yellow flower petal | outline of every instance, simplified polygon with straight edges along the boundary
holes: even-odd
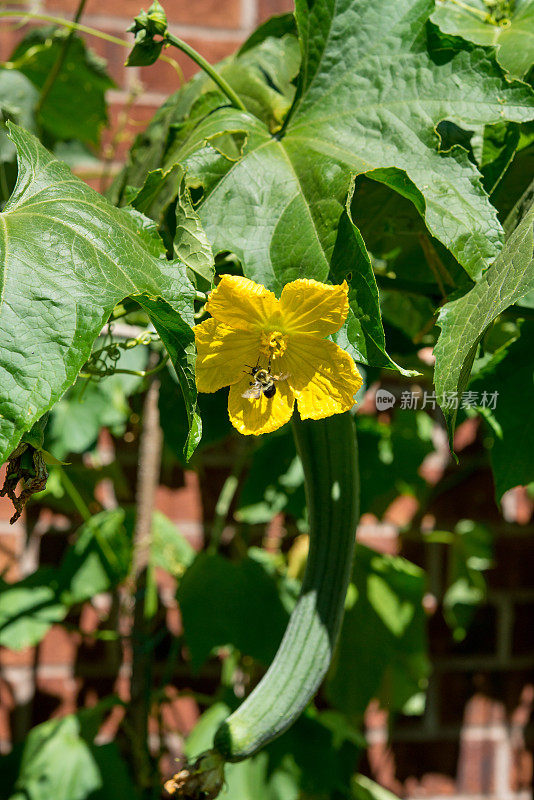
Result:
[[[205,309],[220,322],[241,330],[253,330],[263,326],[271,320],[279,318],[279,302],[273,292],[258,284],[246,278],[238,276],[223,275],[218,285],[211,293]]]
[[[319,419],[349,410],[354,405],[354,396],[362,384],[362,379],[351,357],[333,342],[316,338],[305,334],[293,334],[286,352],[277,365],[277,369],[290,373],[288,380],[295,393],[300,414],[303,419]]]
[[[252,434],[257,435],[274,431],[291,419],[294,403],[294,395],[286,380],[278,382],[276,386],[276,392],[273,398],[267,398],[262,394],[259,399],[241,397],[250,385],[250,376],[244,376],[243,380],[230,386],[228,406],[230,421],[239,432],[246,435]]]
[[[195,326],[194,330],[197,349],[196,374],[196,381],[197,389],[202,392],[214,392],[243,378],[243,374],[247,369],[247,365],[255,366],[259,351],[260,333],[233,329],[211,318]]]
[[[287,284],[282,291],[280,302],[284,329],[288,332],[299,332],[324,337],[338,330],[346,319],[349,307],[348,302],[348,287],[345,281],[340,285],[332,286],[308,279],[300,279]]]

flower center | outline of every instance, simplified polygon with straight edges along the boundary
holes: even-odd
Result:
[[[269,357],[269,359],[281,357],[287,349],[287,337],[280,331],[275,331],[269,332],[263,332],[261,335],[260,349],[263,354]]]

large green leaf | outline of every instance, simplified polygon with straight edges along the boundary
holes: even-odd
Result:
[[[71,39],[63,65],[38,115],[38,119],[48,135],[55,139],[63,140],[72,139],[98,144],[101,129],[107,122],[107,110],[104,93],[115,85],[105,70],[105,62],[87,48],[81,37],[75,36]],[[10,59],[13,65],[30,80],[37,89],[42,89],[52,68],[60,56],[67,31],[50,28],[34,29],[17,47]]]
[[[521,77],[527,73],[534,63],[534,0],[517,0],[499,4],[508,6],[502,18],[498,19],[491,12],[489,5],[482,0],[466,0],[462,3],[456,3],[452,0],[437,0],[436,9],[430,19],[446,33],[462,37],[478,45],[497,47],[497,59],[502,67],[517,77]]]
[[[534,323],[525,321],[521,327],[521,336],[502,351],[496,353],[494,357],[470,385],[470,389],[477,392],[478,398],[482,397],[484,391],[495,397],[495,402],[490,411],[494,440],[490,453],[491,464],[494,477],[496,497],[499,501],[505,491],[519,485],[526,485],[534,480],[534,416],[532,412],[534,405],[534,371],[532,355],[532,348],[534,340]]]
[[[457,53],[428,50],[426,24],[433,7],[433,0],[384,0],[378,8],[375,0],[316,0],[312,4],[298,0],[297,17],[304,57],[301,72],[300,93],[286,126],[274,138],[262,123],[248,114],[226,108],[214,112],[194,128],[178,131],[165,159],[166,168],[176,161],[184,162],[191,181],[202,185],[205,194],[199,213],[215,251],[232,250],[242,262],[245,274],[279,292],[285,283],[300,276],[326,280],[352,174],[367,173],[404,194],[415,204],[433,235],[449,248],[471,276],[478,277],[501,248],[501,227],[480,183],[478,172],[461,147],[440,153],[436,126],[444,119],[469,127],[506,120],[523,121],[534,117],[534,104],[529,86],[504,81],[500,68],[486,51],[469,46]],[[222,129],[248,133],[241,159],[226,159],[213,147],[212,139]],[[402,185],[400,171],[410,179]]]
[[[19,152],[19,176],[17,185],[0,219],[0,287],[1,291],[0,326],[2,349],[0,360],[0,461],[4,460],[17,444],[24,432],[54,404],[74,381],[78,372],[90,354],[92,345],[116,303],[132,295],[154,315],[154,321],[183,379],[181,384],[192,418],[195,393],[192,371],[194,289],[187,278],[185,265],[166,260],[162,244],[151,223],[139,213],[130,213],[114,208],[100,195],[74,176],[67,167],[48,153],[31,134],[11,125],[11,136]]]
[[[448,587],[443,598],[443,609],[445,619],[453,631],[454,638],[459,641],[464,638],[471,623],[477,608],[486,598],[486,583],[483,572],[492,566],[493,552],[493,534],[490,529],[471,520],[460,520],[450,537],[450,546],[448,572]]]
[[[56,574],[54,570],[43,568],[15,584],[10,584],[0,580],[0,645],[16,650],[36,644],[42,639],[53,624],[64,619],[68,609],[58,596],[57,585],[54,581]]]
[[[411,699],[425,688],[429,667],[426,654],[425,616],[422,603],[425,586],[424,572],[403,558],[380,554],[362,545],[357,545],[351,586],[347,598],[347,605],[339,642],[327,679],[327,695],[333,705],[354,718],[361,717],[372,697],[379,697],[389,710],[402,710]]]
[[[312,705],[289,730],[254,756],[241,762],[227,764],[225,770],[225,786],[220,795],[221,800],[294,800],[304,797],[312,799],[345,796],[345,789],[349,782],[357,756],[357,747],[365,748],[365,739],[347,720],[343,714],[330,710],[318,714]],[[233,710],[229,703],[220,701],[213,704],[201,717],[185,744],[185,755],[192,760],[212,745],[214,735],[220,724]]]
[[[361,513],[370,512],[381,518],[388,507],[399,494],[415,495],[422,501],[428,493],[428,485],[418,472],[424,459],[433,450],[432,437],[433,422],[426,412],[399,408],[395,412],[390,426],[378,421],[374,416],[356,414],[361,487]]]
[[[447,304],[442,308],[438,320],[442,332],[434,351],[436,359],[434,378],[437,398],[442,408],[448,427],[451,446],[461,395],[467,385],[479,343],[485,332],[499,314],[534,288],[534,261],[533,256],[534,234],[534,186],[518,206],[524,211],[521,220],[509,237],[501,253],[479,282],[464,296]]]
[[[98,747],[93,743],[106,714],[116,701],[111,699],[101,702],[96,706],[62,718],[50,720],[32,729],[20,747],[18,773],[10,794],[10,800],[90,800],[108,800],[115,796],[137,798],[137,791],[128,773],[128,769],[115,742]]]
[[[273,658],[288,620],[288,614],[280,599],[276,580],[259,560],[248,556],[236,565],[220,556],[203,553],[199,555],[185,573],[180,583],[178,598],[183,619],[186,640],[191,653],[193,668],[198,670],[215,647],[231,644],[243,652],[268,665]]]

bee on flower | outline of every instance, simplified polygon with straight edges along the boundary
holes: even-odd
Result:
[[[351,357],[335,343],[325,337],[337,331],[343,324],[348,313],[348,283],[332,286],[308,279],[299,279],[285,285],[279,299],[264,287],[244,277],[223,275],[217,287],[211,292],[206,309],[212,316],[194,328],[197,350],[196,383],[199,392],[214,392],[225,386],[230,386],[228,406],[230,420],[240,433],[258,435],[276,430],[291,419],[295,401],[302,419],[319,419],[349,410],[354,405],[354,396],[362,384],[362,379]]]

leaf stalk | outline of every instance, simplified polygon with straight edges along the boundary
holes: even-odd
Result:
[[[243,102],[228,83],[215,69],[209,62],[187,43],[172,34],[168,33],[165,37],[165,42],[175,47],[183,52],[187,55],[204,71],[205,71],[214,82],[228,98],[231,102],[233,106],[243,111],[247,110]]]

